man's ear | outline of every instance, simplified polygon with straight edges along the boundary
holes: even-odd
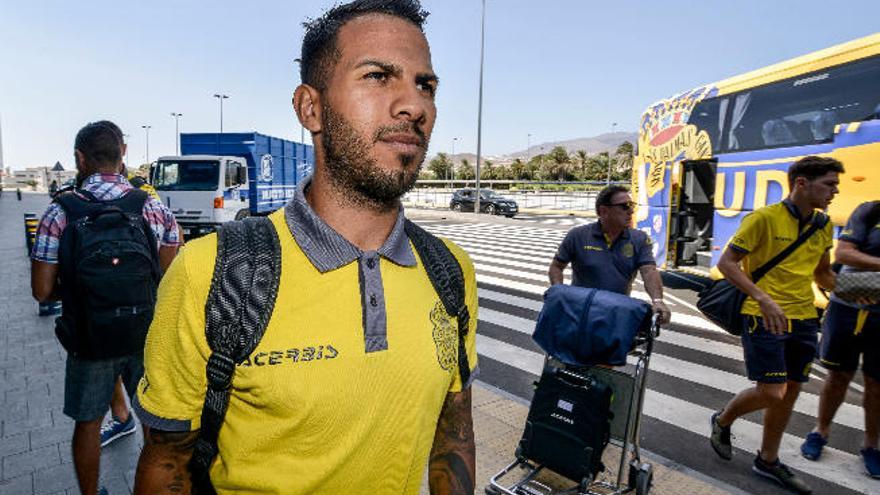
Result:
[[[77,166],[77,168],[80,168],[84,167],[85,162],[84,155],[80,150],[76,149],[75,150],[75,162]]]
[[[293,106],[299,120],[304,128],[308,129],[313,135],[322,132],[321,95],[319,91],[310,85],[302,84],[296,88],[293,97]]]

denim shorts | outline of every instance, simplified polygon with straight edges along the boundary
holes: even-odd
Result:
[[[750,380],[762,383],[808,382],[813,359],[816,358],[819,323],[817,318],[789,320],[789,327],[787,331],[779,335],[774,334],[765,328],[762,317],[743,314],[744,322],[742,337],[747,373]]]
[[[143,352],[134,355],[108,359],[82,359],[68,355],[66,365],[64,401],[63,413],[78,422],[86,422],[103,418],[108,409],[117,377],[121,376],[123,384],[131,400],[144,370],[143,365]]]

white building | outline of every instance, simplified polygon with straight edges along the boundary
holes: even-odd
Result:
[[[20,170],[11,170],[7,169],[7,174],[4,179],[4,189],[12,189],[21,188],[22,190],[47,191],[54,180],[59,188],[67,181],[75,179],[76,175],[76,170],[64,170],[58,163],[55,167],[31,167]]]

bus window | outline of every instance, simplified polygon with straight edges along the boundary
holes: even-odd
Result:
[[[741,151],[814,144],[832,141],[836,124],[866,120],[872,117],[880,101],[880,57],[873,57],[856,62],[811,73],[753,89],[735,95],[728,138],[724,144],[726,151]]]
[[[688,123],[694,125],[700,130],[704,130],[708,133],[715,153],[720,152],[723,137],[723,133],[729,99],[725,97],[723,98],[715,98],[704,100],[695,106],[692,112]]]

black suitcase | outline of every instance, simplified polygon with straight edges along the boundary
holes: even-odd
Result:
[[[610,439],[612,390],[608,385],[597,381],[593,378],[570,371],[547,366],[538,383],[528,415],[524,432],[517,451],[517,457],[521,460],[528,460],[541,465],[575,482],[590,481],[605,468],[601,462],[602,454]]]

